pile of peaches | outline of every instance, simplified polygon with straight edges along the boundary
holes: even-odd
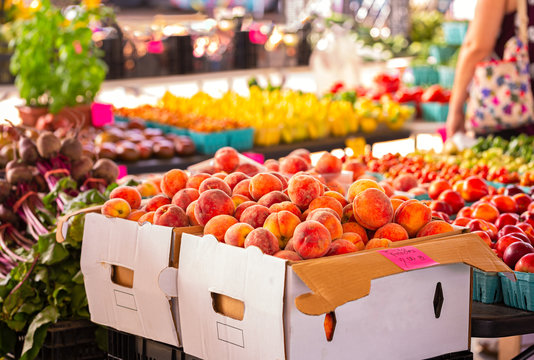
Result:
[[[265,164],[267,171],[259,172],[259,168],[254,172],[249,165],[247,173],[235,170],[241,168],[239,154],[234,149],[226,147],[219,150],[214,156],[212,173],[189,174],[183,170],[173,169],[164,174],[159,182],[153,180],[149,186],[160,189],[161,193],[142,201],[148,192],[145,183],[138,188],[123,186],[115,189],[101,210],[104,215],[129,219],[140,223],[149,222],[156,225],[179,227],[199,225],[204,227],[204,234],[212,234],[221,242],[240,247],[256,246],[265,254],[296,261],[359,251],[364,249],[388,247],[392,242],[452,231],[454,227],[445,220],[432,218],[432,208],[423,202],[400,195],[395,195],[395,188],[404,184],[379,182],[365,175],[365,165],[353,160],[346,163],[329,153],[324,153],[313,168],[308,150],[299,149],[279,160],[268,160]],[[342,185],[337,179],[343,169],[352,171],[352,182]]]

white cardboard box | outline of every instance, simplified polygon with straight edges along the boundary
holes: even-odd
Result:
[[[102,215],[92,213],[86,215],[81,257],[81,269],[83,274],[91,319],[95,323],[111,327],[118,330],[177,346],[181,345],[179,333],[179,318],[176,285],[177,272],[175,258],[178,254],[180,237],[175,241],[175,234],[179,229],[153,225],[146,223],[141,226],[136,222],[115,218],[108,218]],[[193,227],[188,230],[197,231],[198,227]]]
[[[418,244],[411,239],[407,242],[437,261],[439,265],[406,272],[376,251],[366,251],[345,255],[293,263],[262,254],[257,248],[242,249],[219,243],[211,236],[200,237],[184,234],[182,238],[178,283],[181,329],[185,353],[207,360],[218,359],[292,359],[421,359],[469,349],[470,336],[471,270],[467,264],[489,271],[510,271],[476,235],[460,235]],[[325,314],[334,311],[337,320],[332,341],[327,342],[324,327]],[[236,316],[232,304],[225,308],[216,302],[220,295],[231,297],[234,304],[242,302],[243,311]],[[439,282],[442,289],[443,301],[440,316],[436,318],[434,302]]]

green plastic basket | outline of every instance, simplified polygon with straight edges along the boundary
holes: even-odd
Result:
[[[517,280],[515,282],[507,278],[503,273],[498,273],[501,279],[504,303],[508,306],[521,309],[523,310],[534,311],[534,273],[515,272],[515,273]]]
[[[442,87],[449,88],[449,89],[453,87],[454,80],[456,71],[455,68],[444,66],[439,66],[438,69],[439,79],[439,83]]]
[[[226,131],[228,137],[229,145],[239,151],[249,150],[252,149],[254,140],[254,128],[245,128],[243,129],[238,129]]]
[[[446,22],[442,24],[443,33],[444,33],[445,42],[449,45],[462,45],[468,28],[468,22],[459,22],[455,21],[453,22]]]
[[[432,45],[429,49],[430,56],[431,56],[435,58],[438,64],[444,64],[448,62],[453,56],[457,49],[457,47],[455,46],[448,46]]]
[[[438,122],[442,123],[446,122],[447,117],[448,113],[449,107],[448,103],[428,102],[426,103],[422,103],[421,106],[422,111],[423,119],[430,122]]]
[[[439,83],[439,76],[438,72],[435,67],[431,66],[415,66],[411,68],[414,79],[414,85],[416,86],[429,85],[433,85]]]
[[[503,301],[503,292],[500,278],[498,273],[490,273],[482,271],[477,269],[473,269],[473,300],[488,304],[491,304]]]
[[[229,138],[227,132],[201,133],[203,132],[190,131],[189,135],[194,143],[197,150],[199,152],[202,154],[211,155],[215,153],[218,149],[229,145]]]
[[[127,117],[122,116],[118,115],[114,115],[114,121],[117,122],[129,122],[129,118]]]

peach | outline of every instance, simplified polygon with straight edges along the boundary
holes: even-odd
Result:
[[[279,191],[274,191],[264,195],[258,200],[258,204],[261,205],[268,207],[268,208],[275,204],[287,201],[289,201],[289,197],[283,193]]]
[[[399,194],[391,196],[391,200],[401,200],[403,202],[411,199],[409,198],[411,197],[409,197],[405,195],[402,195]]]
[[[264,206],[256,204],[248,207],[243,211],[240,217],[240,222],[248,223],[255,228],[263,227],[265,221],[270,214],[270,212],[268,208]]]
[[[359,250],[351,241],[344,239],[337,239],[333,241],[332,242],[328,251],[326,255],[324,256],[329,256],[338,255],[355,252]]]
[[[204,228],[204,234],[210,234],[216,237],[219,242],[224,242],[225,234],[228,229],[233,225],[239,223],[233,216],[227,215],[217,215],[209,220],[206,224]]]
[[[393,208],[390,200],[385,193],[378,189],[374,188],[367,188],[367,189],[357,194],[353,202],[354,217],[358,223],[367,229],[375,230],[392,221],[394,213],[393,212]]]
[[[282,191],[283,189],[281,181],[275,176],[271,174],[267,173],[261,173],[256,175],[250,179],[249,187],[249,191],[253,199],[257,201],[263,196],[274,191]]]
[[[432,212],[432,218],[439,219],[440,219],[448,223],[452,223],[451,222],[449,215],[443,212],[433,211]]]
[[[515,213],[517,210],[517,206],[515,201],[514,200],[511,196],[500,195],[496,195],[491,198],[490,203],[494,205],[499,211],[501,213]]]
[[[235,208],[232,200],[224,191],[217,189],[212,189],[201,193],[197,201],[197,203],[194,209],[194,215],[200,225],[205,226],[210,219],[218,215],[234,215]]]
[[[154,224],[154,219],[155,211],[150,211],[143,215],[138,219],[138,223],[141,224],[148,222],[152,224]]]
[[[276,160],[272,159],[268,159],[264,162],[264,166],[270,171],[279,171],[279,162]]]
[[[277,172],[269,172],[269,174],[276,176],[281,182],[282,183],[282,187],[284,190],[286,189],[288,185],[288,181],[286,177],[283,175]]]
[[[284,249],[285,250],[292,251],[294,252],[295,250],[293,246],[293,238],[291,238],[287,243]]]
[[[462,217],[471,218],[472,216],[473,209],[470,207],[466,207],[468,206],[461,208],[460,211],[458,211],[457,217]]]
[[[473,208],[472,217],[472,218],[485,220],[491,223],[494,223],[500,215],[498,210],[496,207],[489,203],[480,203]]]
[[[452,187],[452,190],[458,192],[460,194],[462,194],[463,190],[463,185],[465,181],[464,180],[460,180],[456,182],[455,182]]]
[[[393,181],[393,186],[396,190],[406,192],[413,188],[417,187],[418,186],[418,182],[416,177],[412,174],[404,174],[397,176]]]
[[[108,199],[102,206],[101,209],[102,214],[110,217],[127,218],[131,212],[131,208],[129,202],[121,198]]]
[[[246,201],[237,206],[235,211],[234,216],[237,220],[240,220],[243,212],[249,207],[257,204],[256,202],[252,201],[248,200],[250,201]]]
[[[170,198],[173,198],[174,194],[185,187],[188,179],[188,175],[185,171],[178,169],[172,169],[163,175],[161,182],[161,188],[162,192]]]
[[[158,190],[158,194],[159,193],[161,192],[161,183],[163,176],[161,175],[150,175],[147,181],[151,181]]]
[[[428,192],[429,197],[434,200],[438,199],[439,196],[443,191],[452,189],[452,188],[449,182],[445,180],[439,179],[441,180],[436,180],[431,183]]]
[[[384,190],[385,194],[389,197],[393,196],[395,194],[395,190],[391,184],[387,182],[383,181],[381,181],[378,183]]]
[[[270,212],[273,213],[278,212],[284,210],[286,210],[294,214],[298,217],[300,218],[302,214],[302,213],[298,207],[290,201],[285,201],[283,202],[274,204],[269,207]]]
[[[382,248],[388,248],[392,245],[392,241],[388,239],[378,238],[372,238],[366,245],[365,250],[371,249]]]
[[[171,204],[166,204],[157,209],[154,215],[154,224],[157,225],[172,227],[182,227],[189,226],[189,221],[185,211],[181,208],[175,205]]]
[[[110,196],[109,194],[110,199],[121,198],[127,201],[132,209],[138,209],[141,205],[142,198],[140,193],[135,187],[127,186],[119,186],[111,191]]]
[[[464,200],[468,202],[473,202],[478,200],[487,195],[489,191],[487,185],[483,179],[477,176],[470,176],[463,182],[461,194]]]
[[[213,163],[214,161],[214,166],[217,171],[224,171],[229,173],[235,170],[239,164],[239,157],[238,152],[234,149],[230,147],[224,147],[217,150],[214,156]]]
[[[234,205],[236,208],[241,204],[247,201],[251,201],[248,198],[242,195],[236,194],[231,197],[233,202],[234,202]]]
[[[356,247],[358,251],[361,250],[365,249],[365,244],[361,237],[361,236],[356,233],[348,232],[344,233],[343,233],[341,238],[349,241],[353,243]]]
[[[319,159],[316,164],[315,169],[319,174],[337,174],[341,173],[343,163],[339,158],[335,156],[328,152],[325,152]]]
[[[136,187],[142,197],[148,198],[156,195],[160,192],[159,191],[158,187],[153,183],[155,182],[149,181],[147,180],[142,183],[137,185]]]
[[[198,190],[200,186],[201,183],[206,179],[210,178],[211,176],[210,174],[206,173],[198,173],[189,177],[186,183],[186,188],[193,188]]]
[[[260,172],[259,168],[255,165],[250,163],[245,163],[240,165],[235,169],[234,173],[235,172],[241,172],[245,174],[250,177],[251,177],[259,173]]]
[[[146,212],[155,211],[160,207],[164,205],[171,204],[171,199],[165,195],[161,194],[153,197],[149,199],[145,207]]]
[[[144,210],[138,210],[140,209],[132,211],[128,216],[127,219],[133,221],[138,221],[140,217],[146,214],[147,212]]]
[[[185,211],[191,202],[192,202],[198,199],[199,195],[199,191],[193,188],[186,188],[178,191],[173,197],[171,203],[182,208]]]
[[[447,203],[445,201],[435,200],[437,201],[432,201],[430,205],[428,206],[434,211],[436,211],[445,213],[450,216],[451,215],[453,215],[453,210],[451,206]]]
[[[401,200],[396,198],[392,198],[391,201],[393,207],[394,213],[400,205],[405,201],[403,200]]]
[[[245,196],[251,200],[253,200],[253,199],[249,191],[249,189],[250,179],[245,179],[240,182],[236,185],[235,186],[233,190],[233,195],[237,195],[236,194]]]
[[[307,208],[303,213],[302,211],[301,217],[300,215],[301,221],[305,221],[307,218],[310,212],[309,208],[308,210]]]
[[[280,160],[280,164],[279,168],[281,173],[288,174],[295,174],[299,172],[308,170],[309,166],[307,162],[303,158],[294,155],[290,155]]]
[[[331,197],[327,196],[320,196],[315,199],[309,204],[309,208],[310,212],[316,209],[326,208],[334,210],[338,215],[339,216],[340,220],[343,215],[343,208],[339,201]]]
[[[253,230],[248,234],[245,240],[244,247],[255,246],[259,248],[264,254],[273,255],[279,251],[278,240],[272,233],[265,229],[260,227]]]
[[[356,181],[360,176],[364,175],[367,170],[367,166],[359,161],[355,159],[352,159],[348,161],[343,165],[343,170],[351,171],[353,174],[353,181]]]
[[[233,173],[228,175],[224,180],[225,183],[229,186],[231,190],[233,190],[237,184],[243,180],[248,179],[249,179],[249,176],[241,172],[235,172]]]
[[[186,214],[188,217],[191,226],[196,226],[200,225],[196,218],[194,213],[197,202],[197,200],[191,202],[186,209]]]
[[[417,237],[421,237],[433,235],[438,234],[446,233],[454,230],[453,226],[446,222],[441,220],[433,220],[428,223],[419,230],[416,236]]]
[[[296,253],[297,252],[286,250],[281,250],[274,254],[275,258],[276,257],[287,260],[294,261],[299,261],[303,259]]]
[[[296,227],[292,241],[293,249],[304,259],[318,258],[324,256],[329,250],[331,242],[331,236],[329,231],[325,226],[318,222],[313,220],[309,220],[301,223]]]
[[[461,226],[463,227],[467,225],[472,219],[471,218],[463,217],[458,217],[453,221],[453,225]]]
[[[523,193],[519,193],[512,196],[516,204],[518,214],[522,214],[523,212],[527,211],[529,206],[532,201],[532,198],[528,195]]]
[[[216,177],[211,177],[209,178],[204,180],[201,184],[198,190],[200,194],[208,190],[214,189],[218,189],[224,192],[229,196],[233,195],[232,194],[232,191],[228,185],[221,179]]]
[[[224,181],[228,174],[224,172],[219,172],[212,175],[212,177],[214,177],[220,179]]]
[[[343,228],[339,219],[333,214],[331,212],[325,211],[327,209],[317,209],[317,210],[310,212],[306,220],[308,221],[311,220],[317,221],[326,227],[330,233],[332,239],[342,238],[341,237],[343,233]]]
[[[240,247],[244,247],[245,240],[249,233],[255,229],[248,224],[244,223],[237,223],[230,226],[226,231],[224,235],[224,242],[227,244]]]
[[[348,195],[347,195],[349,202],[353,202],[354,198],[359,194],[365,190],[371,188],[377,189],[384,193],[385,193],[384,189],[375,181],[366,179],[360,179],[351,184],[351,185],[348,190]]]
[[[345,197],[344,199],[345,190],[342,185],[338,182],[334,180],[330,180],[332,181],[328,181],[326,185],[328,189],[328,190],[324,192],[334,193],[340,195],[345,201],[346,203]]]
[[[395,222],[404,227],[410,237],[414,237],[421,228],[432,220],[432,211],[429,207],[422,203],[416,200],[411,200],[403,203],[399,207],[395,213]]]
[[[465,204],[465,202],[463,198],[460,194],[460,193],[453,190],[444,190],[438,197],[438,199],[447,203],[452,207],[453,213],[454,214],[458,212]]]
[[[293,235],[295,229],[297,225],[301,223],[300,219],[295,215],[288,211],[283,210],[279,212],[270,214],[266,219],[263,225],[264,229],[265,228],[275,235],[278,239],[280,248],[284,248],[289,240]]]
[[[300,148],[292,151],[289,155],[290,156],[297,156],[303,159],[307,164],[311,166],[311,154],[309,150],[301,148]]]
[[[312,201],[323,194],[323,189],[318,181],[315,180],[312,176],[308,175],[295,175],[289,180],[288,187],[288,193],[290,200],[302,209],[307,208]]]
[[[409,238],[407,231],[400,225],[395,223],[388,223],[377,230],[374,235],[377,238],[385,238],[391,240],[392,242],[405,240]]]
[[[354,213],[352,204],[347,204],[343,209],[343,211],[341,219],[342,224],[349,222],[355,222]]]
[[[366,229],[364,228],[359,224],[355,222],[347,222],[342,225],[343,231],[345,233],[355,233],[359,235],[362,239],[365,245],[367,243],[369,238],[368,237]]]

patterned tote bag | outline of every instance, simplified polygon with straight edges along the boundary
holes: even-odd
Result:
[[[467,121],[466,128],[480,135],[503,130],[517,128],[534,122],[533,114],[534,104],[530,82],[527,28],[528,21],[527,10],[527,0],[519,0],[517,14],[519,22],[518,34],[510,39],[506,44],[502,60],[493,60],[477,64],[471,88],[466,113]]]

